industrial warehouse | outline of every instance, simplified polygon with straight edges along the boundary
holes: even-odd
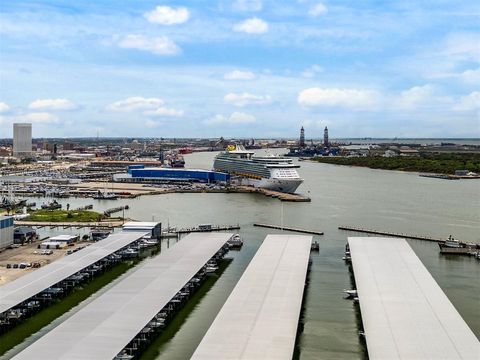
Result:
[[[194,169],[165,168],[153,167],[144,167],[144,165],[130,165],[126,174],[115,174],[113,177],[114,181],[119,182],[155,183],[168,183],[189,182],[212,183],[230,183],[230,175],[226,173],[218,172],[210,170]]]

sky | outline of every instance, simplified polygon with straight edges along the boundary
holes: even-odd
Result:
[[[117,0],[73,1],[50,0],[38,1],[2,0],[0,4],[0,138],[12,137],[12,122],[32,122],[34,137],[254,137],[297,137],[301,126],[305,126],[306,138],[322,138],[324,126],[328,126],[331,138],[354,137],[480,137],[480,2],[476,0],[329,1],[303,0],[250,0],[140,1]]]

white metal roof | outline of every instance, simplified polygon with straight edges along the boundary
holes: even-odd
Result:
[[[78,236],[76,235],[57,235],[59,236],[50,237],[49,240],[54,241],[65,241],[72,240],[78,238]]]
[[[150,228],[152,229],[160,224],[159,222],[128,222],[122,225],[123,230],[124,229],[131,228],[129,229],[140,228]]]
[[[125,233],[116,233],[111,235],[106,238],[70,255],[66,256],[36,270],[28,273],[13,281],[0,286],[0,313],[5,311],[79,271],[80,270],[96,262],[106,256],[114,252],[146,235],[144,232],[127,232]]]
[[[167,250],[163,251],[156,257],[148,260],[134,272],[34,343],[17,355],[14,359],[67,359],[71,360],[82,359],[89,360],[114,358],[136,335],[176,294],[217,251],[221,248],[232,235],[227,233],[195,233],[187,236]]]
[[[404,239],[372,237],[348,237],[350,249],[368,350],[369,359],[480,359],[480,343],[431,275]]]
[[[305,283],[312,237],[299,235],[268,235],[252,260],[191,358],[197,360],[230,360],[234,359],[255,360],[279,360],[292,358]]]

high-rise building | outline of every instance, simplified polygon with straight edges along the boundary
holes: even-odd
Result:
[[[32,127],[31,123],[13,123],[13,156],[20,157],[30,156],[32,153]]]
[[[324,147],[328,147],[329,145],[328,129],[329,128],[325,127],[324,132]]]
[[[305,147],[305,134],[303,126],[302,125],[300,132],[300,137],[299,146],[301,147]]]

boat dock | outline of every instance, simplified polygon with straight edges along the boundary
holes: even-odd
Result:
[[[15,226],[28,226],[36,228],[41,228],[45,227],[54,228],[78,228],[76,229],[85,228],[101,228],[107,229],[120,228],[124,223],[124,219],[115,220],[96,222],[47,222],[33,221],[19,220],[15,220]]]
[[[397,238],[363,237],[349,237],[348,241],[366,341],[369,358],[373,360],[380,359],[476,359],[480,353],[480,343],[474,334],[412,249],[404,239]]]
[[[312,237],[299,235],[268,235],[243,274],[191,358],[193,360],[230,359],[265,359],[288,360],[292,359],[305,285]]]
[[[204,227],[206,226],[199,226],[191,228],[186,228],[180,229],[175,232],[178,234],[183,234],[187,233],[204,232],[222,231],[239,230],[241,226],[237,225],[223,225],[215,226],[215,225]]]
[[[32,298],[47,289],[54,286],[73,275],[91,266],[110,255],[131,244],[147,234],[144,232],[126,232],[113,234],[103,240],[88,246],[77,252],[62,258],[23,276],[0,287],[0,314],[1,314]]]
[[[282,226],[266,224],[258,223],[254,223],[253,225],[257,227],[260,227],[274,229],[286,231],[296,232],[309,234],[316,235],[324,235],[324,233],[319,231],[295,228]]]
[[[178,305],[199,280],[198,276],[207,262],[225,249],[226,243],[233,235],[228,233],[213,233],[203,234],[190,234],[174,245],[143,264],[136,270],[56,327],[14,357],[14,359],[87,359],[91,360],[102,359],[132,359],[138,355],[137,351],[144,348],[152,338],[163,326],[164,317]]]
[[[445,242],[445,239],[438,238],[426,236],[416,235],[411,235],[407,234],[390,232],[377,230],[368,229],[356,227],[348,226],[339,226],[338,229],[343,230],[356,232],[373,234],[380,235],[384,235],[394,237],[406,238],[410,239],[421,240],[436,242],[441,242],[441,243]]]

